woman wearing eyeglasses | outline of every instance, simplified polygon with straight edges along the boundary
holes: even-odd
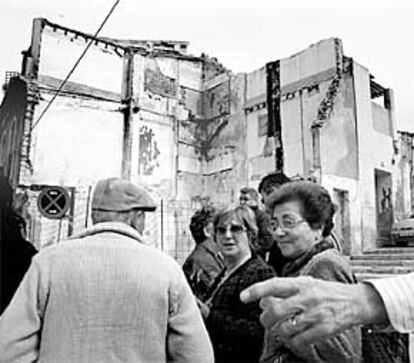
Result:
[[[261,311],[258,303],[243,304],[239,297],[241,291],[253,283],[262,281],[275,276],[275,272],[262,259],[252,255],[249,241],[257,235],[257,227],[253,211],[245,206],[239,206],[233,209],[226,209],[219,212],[214,221],[215,239],[224,258],[225,269],[215,282],[206,306],[200,306],[204,316],[207,329],[210,335],[215,354],[216,363],[241,362],[258,362],[263,346],[264,329],[260,323],[259,318]]]
[[[333,243],[327,239],[333,227],[333,219],[335,208],[328,192],[318,184],[306,181],[290,182],[282,186],[271,197],[267,204],[272,217],[271,226],[273,234],[283,256],[289,259],[282,271],[282,277],[291,277],[307,275],[320,279],[352,283],[356,282],[348,262],[334,247]],[[334,337],[310,346],[304,346],[299,349],[290,347],[288,340],[281,342],[271,329],[266,331],[265,346],[261,362],[284,362],[361,362],[360,328],[351,328]],[[295,315],[278,325],[279,329],[293,329],[298,324],[307,324],[302,320],[301,311],[297,311]],[[272,305],[272,298],[262,299],[262,307]]]

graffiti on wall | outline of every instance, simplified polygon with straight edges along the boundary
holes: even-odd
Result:
[[[140,128],[139,154],[139,175],[152,175],[155,168],[160,166],[158,159],[161,153],[158,147],[157,141],[155,139],[155,135],[152,129],[145,125]]]
[[[388,185],[387,189],[386,187],[383,187],[381,188],[382,194],[380,201],[380,207],[381,213],[383,213],[392,208],[391,193],[391,189]]]
[[[376,195],[377,207],[377,236],[379,241],[388,241],[392,224],[393,218],[392,192],[391,183],[391,173],[376,170],[375,173]]]

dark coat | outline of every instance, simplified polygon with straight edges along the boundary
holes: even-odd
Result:
[[[0,174],[0,280],[0,315],[8,305],[31,263],[32,256],[36,254],[37,250],[32,245],[23,238],[22,233],[25,223],[22,217],[16,213],[12,206],[13,198],[13,190],[7,179]]]
[[[215,354],[216,363],[243,362],[257,362],[260,355],[263,343],[264,329],[260,323],[259,318],[261,311],[259,306],[259,302],[255,302],[247,304],[242,303],[239,296],[241,291],[254,283],[262,281],[275,276],[273,269],[266,264],[262,259],[253,257],[246,262],[230,275],[214,292],[211,302],[210,313],[205,322],[212,342]],[[219,284],[220,277],[216,283]]]
[[[205,301],[206,296],[217,276],[221,273],[224,268],[223,259],[219,253],[217,245],[214,241],[208,239],[197,245],[186,260],[183,266],[183,271],[192,290],[196,297],[203,301]]]
[[[31,263],[32,258],[37,252],[33,245],[22,238],[18,238],[12,241],[8,240],[6,244],[4,233],[0,241],[1,245],[1,259],[0,263],[1,269],[0,273],[1,277],[0,311],[0,315],[3,312],[10,302],[13,296],[29,267]]]
[[[300,350],[292,352],[279,343],[277,337],[270,332],[266,330],[265,347],[261,362],[274,362],[277,358],[279,362],[288,363],[300,363],[308,362],[317,363],[328,362],[357,363],[361,361],[361,337],[359,327],[354,327],[338,334],[331,338],[324,340],[313,345],[305,346]],[[331,241],[323,241],[312,248],[312,250],[286,265],[281,276],[285,277],[310,276],[316,278],[332,281],[337,281],[350,284],[357,282],[347,261],[334,247]]]

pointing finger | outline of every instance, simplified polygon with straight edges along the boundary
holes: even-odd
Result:
[[[257,283],[242,291],[240,295],[241,302],[248,303],[265,297],[272,296],[276,297],[285,298],[291,296],[295,294],[299,291],[299,287],[303,282],[303,278],[281,278],[275,277],[262,282]]]

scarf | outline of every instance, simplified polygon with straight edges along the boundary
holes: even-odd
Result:
[[[323,240],[314,245],[310,250],[301,255],[295,259],[287,263],[283,268],[281,276],[286,277],[298,276],[303,267],[316,255],[324,251],[329,249],[334,248],[334,244],[330,240],[324,239]]]

